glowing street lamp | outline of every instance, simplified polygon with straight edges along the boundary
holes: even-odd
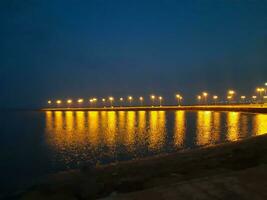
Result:
[[[133,99],[133,97],[132,96],[128,96],[128,98],[130,105],[130,107]]]
[[[70,99],[69,100],[68,98],[67,103],[69,106],[72,104],[72,100]]]
[[[261,93],[265,92],[265,88],[257,88],[256,90],[259,94],[260,99],[262,99],[262,95],[264,95]]]
[[[242,96],[240,97],[243,103],[245,102],[246,96]]]
[[[59,105],[63,102],[60,100],[58,100],[56,101],[57,105]]]
[[[85,101],[83,99],[79,99],[76,101],[80,104],[81,104]]]
[[[199,105],[201,103],[202,97],[201,95],[198,95],[197,98]]]
[[[159,104],[161,108],[162,100],[163,100],[162,96],[159,96]]]
[[[156,95],[151,95],[152,104],[152,108],[154,106],[154,102],[156,97],[154,96]]]
[[[114,99],[113,97],[109,97],[110,105],[112,107],[113,107],[113,103]]]
[[[178,102],[179,107],[181,103],[181,101],[183,98],[180,94],[176,94],[176,98]]]
[[[219,96],[215,95],[213,96],[214,104],[216,104],[217,103],[218,97]]]
[[[53,101],[49,100],[46,102],[50,105],[53,103],[51,102]]]
[[[102,98],[102,103],[104,108],[105,107],[106,99],[104,98]]]
[[[201,93],[203,94],[205,101],[205,103],[207,103],[207,99],[208,93],[206,92]]]
[[[144,98],[142,96],[140,97],[139,98],[141,105],[142,106],[143,106],[143,102]]]
[[[124,99],[122,96],[119,100],[120,102],[120,106],[122,106]]]

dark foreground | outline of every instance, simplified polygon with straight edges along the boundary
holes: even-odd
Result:
[[[207,148],[168,155],[164,155],[148,159],[125,162],[107,166],[98,166],[94,169],[88,168],[64,172],[52,175],[38,185],[33,187],[19,195],[15,198],[28,199],[94,199],[98,198],[109,199],[192,199],[267,199],[267,135],[264,135],[237,142]]]

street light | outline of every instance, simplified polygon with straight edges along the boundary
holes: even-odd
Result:
[[[110,105],[112,107],[113,107],[113,103],[114,99],[113,97],[109,97]]]
[[[243,103],[245,103],[246,96],[242,96],[240,97]]]
[[[119,100],[120,102],[120,106],[122,106],[122,104],[124,100],[125,99],[121,97]]]
[[[51,102],[53,101],[49,100],[46,102],[50,105],[53,103]]]
[[[106,99],[104,98],[102,98],[102,103],[104,108],[105,106]]]
[[[263,88],[257,88],[256,90],[259,94],[260,99],[262,99],[262,92],[265,92],[265,89]]]
[[[70,99],[68,99],[67,102],[67,104],[72,104],[72,100]]]
[[[142,96],[140,97],[139,98],[141,105],[142,107],[143,105],[143,100],[144,100]]]
[[[219,96],[215,95],[213,96],[214,104],[216,105],[218,97]]]
[[[180,94],[176,94],[176,98],[178,102],[179,107],[181,103],[181,101],[183,98]]]
[[[201,93],[203,94],[205,101],[205,103],[207,103],[207,99],[208,93],[206,92]]]
[[[159,97],[159,104],[161,108],[162,100],[163,98],[160,96]]]
[[[199,95],[197,97],[199,105],[201,103],[202,97],[203,96]]]
[[[156,97],[154,96],[156,95],[151,95],[152,104],[152,108],[154,106],[154,102]]]
[[[76,101],[80,104],[82,104],[84,100],[83,99],[79,99]]]
[[[61,100],[57,100],[56,102],[59,106],[62,102]]]
[[[128,99],[131,107],[131,105],[133,97],[132,96],[128,96]]]

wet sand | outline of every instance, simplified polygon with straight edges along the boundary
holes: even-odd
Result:
[[[51,175],[44,181],[15,197],[23,199],[95,199],[99,198],[110,199],[213,199],[267,199],[267,191],[263,188],[267,188],[267,135],[263,135],[239,141],[200,149],[192,150],[166,155],[162,155],[145,159],[122,162],[104,166],[98,166],[95,168],[89,168],[85,167],[81,169],[66,171]]]

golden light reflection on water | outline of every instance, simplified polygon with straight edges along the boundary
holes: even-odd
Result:
[[[267,134],[267,114],[259,114],[255,116],[253,123],[254,127],[254,131],[255,135],[260,135]]]
[[[193,141],[195,146],[212,145],[219,142],[232,141],[247,137],[249,133],[256,135],[267,133],[267,114],[246,114],[235,112],[229,112],[225,113],[204,111],[194,112],[177,111],[172,115],[167,116],[174,122],[167,124],[166,118],[167,112],[161,111],[153,111],[149,112],[143,111],[122,111],[118,112],[110,111],[103,111],[99,112],[95,111],[90,112],[76,111],[56,111],[54,112],[48,111],[45,113],[46,119],[46,138],[49,145],[58,152],[73,154],[75,158],[79,159],[81,151],[87,160],[92,156],[96,159],[102,153],[106,156],[112,157],[118,151],[126,150],[128,154],[132,154],[136,155],[136,152],[140,152],[140,148],[150,152],[159,152],[167,149],[172,149],[187,148],[184,141]],[[88,157],[88,151],[94,152],[94,154]],[[196,133],[196,141],[193,140]],[[195,118],[196,118],[196,124],[193,123]],[[174,137],[167,137],[169,134]],[[226,138],[222,136],[226,133]],[[189,130],[193,133],[188,134]],[[172,124],[174,127],[168,127]],[[70,160],[72,158],[65,156]]]
[[[240,117],[240,113],[236,112],[228,112],[227,115],[227,125],[228,129],[227,133],[227,137],[229,141],[234,141],[238,140],[239,136],[240,126],[239,128],[240,122],[239,124]]]
[[[165,123],[166,118],[165,115],[165,111],[152,111],[148,114],[150,114],[149,133],[149,149],[154,150],[159,150],[163,145],[165,141],[165,135],[166,133],[165,126],[166,121]]]
[[[212,127],[211,120],[211,113],[213,112],[207,111],[200,111],[198,112],[197,113],[197,128],[196,133],[197,131],[197,145],[203,146],[201,145],[207,145],[211,143],[211,125]]]
[[[176,111],[175,113],[175,117],[174,134],[174,145],[177,147],[182,147],[184,144],[186,128],[185,119],[185,111]]]

